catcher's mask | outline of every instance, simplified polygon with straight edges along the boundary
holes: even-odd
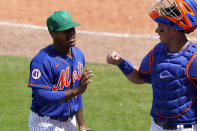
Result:
[[[148,12],[150,16],[155,22],[163,24],[175,29],[176,30],[181,30],[185,32],[185,33],[189,33],[193,31],[197,28],[197,3],[193,0],[161,0],[151,9]]]

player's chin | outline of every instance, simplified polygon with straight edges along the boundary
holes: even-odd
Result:
[[[161,41],[159,42],[166,45],[168,43],[165,41]]]
[[[162,40],[160,36],[159,40],[160,38],[160,43],[163,43],[163,45],[165,41],[163,39]]]
[[[71,37],[68,42],[71,44],[69,45],[75,46],[76,38],[75,37]]]

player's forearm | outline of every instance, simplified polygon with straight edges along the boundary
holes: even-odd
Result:
[[[83,109],[81,109],[83,108],[79,109],[76,115],[77,120],[79,127],[82,127],[86,126],[85,123],[83,113]]]
[[[74,89],[67,90],[65,93],[65,99],[68,100],[74,97],[79,95],[79,93],[76,88],[72,88]]]
[[[134,69],[133,69],[132,73],[126,76],[128,79],[129,80],[133,83],[138,84],[145,84],[145,81],[140,77],[139,72],[138,70]]]
[[[139,71],[138,70],[134,68],[133,64],[130,63],[126,60],[122,58],[122,62],[118,65],[119,68],[128,79],[132,82],[136,84],[144,84],[145,83],[141,77],[140,78]]]

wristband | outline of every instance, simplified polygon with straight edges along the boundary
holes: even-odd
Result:
[[[122,58],[122,62],[118,65],[119,69],[125,74],[123,75],[128,75],[132,73],[133,69],[133,64],[130,63],[126,60]]]

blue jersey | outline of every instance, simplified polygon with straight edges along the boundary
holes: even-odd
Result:
[[[65,94],[67,90],[71,89],[76,87],[82,75],[85,63],[84,55],[80,49],[76,47],[72,47],[72,58],[67,56],[63,56],[56,51],[51,45],[41,50],[32,60],[30,66],[30,75],[28,87],[32,87],[32,103],[31,110],[41,115],[46,116],[73,116],[77,111],[83,107],[82,100],[82,95],[77,96],[74,98],[67,100],[65,98]]]

